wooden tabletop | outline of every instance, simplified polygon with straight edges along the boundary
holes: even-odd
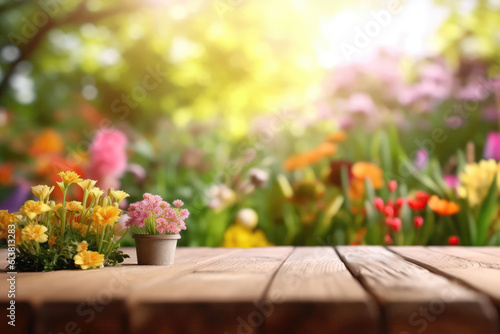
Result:
[[[424,247],[339,246],[335,247],[279,247],[244,249],[214,248],[178,248],[174,266],[137,266],[134,249],[125,249],[131,256],[123,266],[85,271],[79,270],[38,273],[16,273],[15,278],[15,328],[7,325],[9,274],[1,272],[0,289],[0,333],[222,333],[393,333],[397,334],[422,333],[498,333],[500,308],[500,248]],[[4,260],[7,252],[1,251],[0,256]]]

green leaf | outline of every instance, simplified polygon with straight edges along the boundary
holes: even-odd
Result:
[[[284,211],[284,215],[283,217],[286,228],[286,233],[285,244],[291,244],[296,235],[299,230],[300,223],[300,219],[295,211],[294,206],[290,203],[285,203],[283,207]]]
[[[487,235],[489,227],[493,221],[493,217],[494,218],[497,211],[496,191],[497,185],[497,177],[496,174],[491,184],[486,197],[483,202],[480,209],[480,213],[477,222],[477,229],[476,246],[485,245],[487,241]]]
[[[457,152],[456,156],[457,162],[457,175],[463,171],[467,163],[465,155],[463,151],[464,150],[458,149]]]
[[[385,133],[381,133],[380,138],[381,157],[382,161],[382,167],[385,173],[392,175],[393,166],[392,163],[391,152],[391,148],[388,137]]]
[[[369,178],[365,178],[365,194],[366,198],[369,202],[373,203],[374,200],[376,196],[375,194],[375,190],[370,179]]]

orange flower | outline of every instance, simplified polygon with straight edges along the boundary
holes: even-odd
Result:
[[[349,191],[351,198],[355,199],[359,199],[364,196],[365,186],[365,179],[369,179],[375,189],[379,189],[383,187],[384,183],[383,176],[383,171],[376,165],[372,163],[368,162],[358,162],[353,165],[351,170],[353,178],[351,183],[351,187]]]
[[[64,149],[64,144],[60,135],[53,129],[46,129],[37,137],[35,139],[32,144],[30,149],[30,153],[34,155],[49,154],[61,154]]]
[[[436,195],[432,195],[434,196],[431,196],[428,202],[428,206],[434,211],[440,215],[447,216],[455,214],[460,210],[460,207],[456,203],[442,199],[439,199]]]
[[[314,150],[317,154],[321,156],[321,158],[335,154],[337,152],[338,148],[335,144],[326,142],[323,142]]]
[[[8,186],[12,183],[13,179],[13,166],[10,164],[6,163],[4,164],[0,164],[0,185],[4,186]]]
[[[49,247],[51,247],[56,244],[56,240],[58,238],[55,236],[51,236],[49,239],[48,243]]]
[[[284,163],[284,170],[290,171],[302,168],[316,163],[325,157],[332,155],[336,153],[338,149],[336,145],[328,142],[323,142],[315,148],[309,151],[299,154],[293,155],[286,159]]]
[[[338,131],[338,132],[333,133],[326,136],[326,140],[330,142],[342,142],[346,140],[347,136],[347,134],[346,133],[342,131]]]

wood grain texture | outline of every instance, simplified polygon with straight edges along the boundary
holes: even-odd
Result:
[[[493,307],[486,297],[408,261],[381,246],[367,246],[353,247],[343,246],[336,248],[349,269],[378,300],[385,316],[385,332],[390,333],[478,333],[497,333],[497,317]]]
[[[266,317],[261,333],[317,333],[321,332],[330,333],[376,333],[378,329],[378,309],[375,302],[372,298],[349,272],[332,247],[297,247],[280,268],[276,274],[262,302],[261,313]]]
[[[277,247],[250,249],[195,248],[177,248],[175,266],[135,266],[135,258],[129,259],[124,266],[85,271],[78,270],[43,273],[18,273],[16,290],[16,331],[6,326],[6,321],[0,321],[0,333],[99,333],[259,333],[455,333],[498,333],[497,316],[492,301],[498,306],[500,295],[500,253],[496,247],[469,248],[461,247],[392,247],[388,250],[382,247]],[[0,319],[6,319],[7,288],[7,273],[0,273]],[[135,257],[135,248],[125,250]],[[6,252],[1,250],[0,258],[5,258]]]
[[[472,249],[477,252],[480,252],[500,257],[500,248],[499,246],[493,247],[495,246],[489,246],[487,247],[467,247],[468,249]]]
[[[292,247],[268,247],[240,250],[229,256],[230,249],[225,249],[229,255],[174,279],[160,279],[155,284],[136,290],[132,290],[128,297],[129,308],[134,311],[130,313],[130,329],[132,333],[195,333],[199,332],[208,333],[255,333],[265,320],[258,312],[259,304],[274,274],[292,251]],[[166,319],[159,323],[158,318]]]
[[[199,248],[193,249],[179,248],[176,253],[176,263],[172,266],[161,267],[155,266],[148,266],[126,265],[95,270],[71,270],[40,273],[17,273],[17,280],[16,302],[32,310],[34,319],[33,329],[35,333],[49,333],[72,332],[68,328],[80,329],[83,333],[91,331],[95,333],[122,332],[126,325],[127,310],[126,297],[132,289],[153,284],[159,279],[166,277],[174,277],[183,273],[191,271],[207,262],[216,261],[220,255],[225,255],[229,253],[222,249]],[[2,293],[0,297],[0,307],[4,306],[7,301],[6,295]],[[0,280],[0,291],[6,291],[5,280]],[[135,252],[135,249],[128,249],[127,252]]]
[[[458,279],[470,286],[488,295],[494,302],[500,311],[500,257],[484,252],[475,248],[463,247],[392,247],[391,250],[412,261],[422,266],[452,278]]]

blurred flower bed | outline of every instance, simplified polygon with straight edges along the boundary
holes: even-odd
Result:
[[[31,185],[54,183],[58,172],[71,170],[86,178],[96,179],[101,189],[120,188],[130,194],[129,203],[140,200],[145,192],[157,194],[169,202],[182,197],[191,214],[190,226],[179,241],[180,245],[198,246],[253,247],[272,245],[332,245],[343,244],[422,245],[500,245],[499,177],[500,165],[500,68],[496,62],[498,50],[493,46],[471,56],[457,49],[473,37],[481,46],[491,29],[498,29],[497,11],[488,20],[491,24],[479,31],[475,30],[483,14],[480,7],[469,16],[468,26],[460,34],[456,32],[462,21],[454,15],[440,28],[445,44],[440,55],[417,57],[383,49],[367,61],[347,63],[322,72],[319,90],[306,105],[277,108],[275,87],[280,86],[284,100],[298,91],[308,89],[300,80],[300,73],[312,72],[307,67],[273,86],[269,80],[270,70],[262,61],[274,51],[263,46],[259,55],[246,50],[257,80],[266,81],[264,87],[251,86],[252,78],[240,73],[247,81],[233,90],[221,84],[221,94],[181,88],[195,78],[196,68],[209,65],[186,60],[170,78],[173,94],[183,101],[177,105],[165,98],[161,103],[176,111],[172,116],[153,112],[146,101],[142,109],[133,109],[129,118],[121,118],[107,109],[92,102],[74,99],[76,103],[64,109],[53,109],[50,120],[32,113],[30,118],[17,115],[15,103],[0,110],[0,209],[15,211],[31,196]],[[246,104],[258,111],[271,104],[276,111],[242,116],[230,112]],[[207,110],[210,99],[226,116],[208,115],[191,117],[188,110]],[[184,108],[182,103],[198,93],[204,97],[191,109]],[[230,34],[221,50],[234,50],[238,38]],[[53,194],[56,200],[63,195],[56,189]],[[130,235],[121,245],[132,245]],[[231,70],[248,70],[233,64]],[[266,98],[251,100],[261,92]],[[232,57],[234,63],[246,58]],[[282,66],[290,66],[284,58]],[[219,30],[210,34],[225,34]]]

